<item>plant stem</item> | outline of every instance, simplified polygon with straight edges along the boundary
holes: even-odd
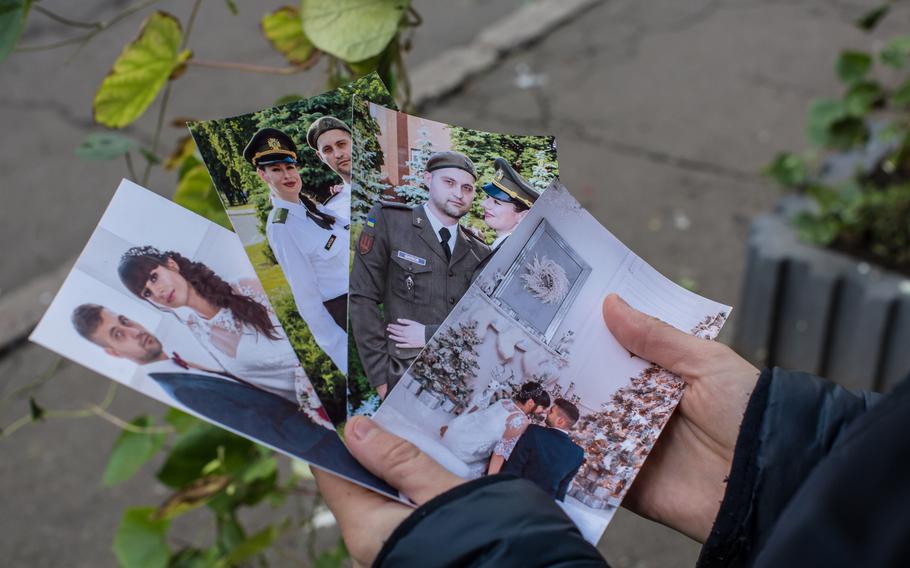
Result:
[[[91,25],[92,29],[88,32],[78,36],[47,44],[17,46],[14,51],[21,52],[30,52],[48,50],[54,49],[68,45],[80,43],[86,44],[99,33],[109,28],[135,13],[149,6],[158,2],[160,0],[142,0],[106,21],[98,22]],[[37,4],[33,5],[37,8]]]
[[[33,3],[32,7],[35,11],[44,15],[57,22],[68,26],[81,28],[94,29],[98,28],[103,24],[100,22],[84,22],[71,19],[56,13],[46,8],[38,3]]]
[[[90,409],[95,415],[113,424],[123,430],[139,434],[173,433],[177,431],[172,426],[150,427],[142,427],[136,426],[108,412],[99,406],[93,405]]]
[[[243,63],[211,60],[191,59],[187,61],[187,65],[220,69],[225,69],[264,74],[285,75],[292,75],[309,69],[315,62],[318,58],[314,57],[305,63],[298,65],[286,67],[275,67],[260,65]]]
[[[131,156],[130,152],[125,153],[124,155],[128,172],[131,181],[136,182],[138,181]]]
[[[166,111],[170,96],[171,90],[172,82],[168,81],[163,93],[153,137],[153,141],[150,152],[153,156],[157,155],[160,139],[164,124]],[[195,0],[187,24],[186,31],[183,35],[180,47],[178,51],[185,49],[188,43],[201,2],[201,0]],[[147,159],[146,165],[143,172],[141,185],[146,186],[151,172],[152,164],[152,160]]]

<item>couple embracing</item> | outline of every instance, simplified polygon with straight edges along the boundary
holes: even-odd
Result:
[[[578,408],[569,401],[559,398],[553,400],[540,383],[528,382],[510,399],[502,399],[483,409],[473,408],[440,429],[441,442],[457,457],[469,466],[472,478],[499,473],[508,473],[531,480],[556,499],[563,500],[571,482],[585,459],[583,450],[570,439],[569,432],[579,418]],[[530,416],[545,416],[544,425],[532,424]]]

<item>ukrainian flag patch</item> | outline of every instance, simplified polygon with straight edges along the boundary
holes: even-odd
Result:
[[[376,222],[375,218],[370,217],[367,221],[367,227],[371,228],[375,226]]]

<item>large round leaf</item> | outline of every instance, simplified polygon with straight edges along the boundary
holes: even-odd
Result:
[[[264,15],[261,21],[262,34],[270,41],[274,48],[284,56],[290,63],[299,65],[307,63],[315,53],[315,49],[313,45],[304,33],[300,15],[296,8],[289,6],[285,6],[271,13]]]
[[[303,27],[304,33],[317,48],[348,62],[358,62],[378,55],[395,36],[402,16],[409,4],[409,0],[301,0]]]
[[[177,68],[191,56],[189,51],[178,52],[183,34],[179,21],[169,14],[159,11],[150,15],[143,24],[138,38],[126,46],[115,62],[111,71],[101,84],[93,103],[94,117],[97,122],[110,127],[118,128],[130,124],[142,115]]]
[[[114,551],[120,566],[124,568],[164,568],[168,565],[169,552],[166,538],[168,529],[170,524],[168,520],[154,518],[156,509],[153,507],[127,508],[117,530],[113,546]]]
[[[31,0],[0,0],[0,61],[6,58],[16,45],[20,37],[24,27],[29,9],[31,4]]]

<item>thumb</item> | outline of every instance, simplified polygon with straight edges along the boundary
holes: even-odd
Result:
[[[632,307],[616,294],[610,294],[605,299],[602,306],[603,318],[608,328],[621,345],[634,354],[683,377],[695,377],[711,355],[714,343],[683,332],[660,320],[637,310]]]
[[[386,431],[369,418],[358,416],[348,421],[345,428],[345,440],[352,455],[367,469],[403,493],[417,504],[421,505],[436,496],[464,482],[461,478],[451,473],[413,444]]]

